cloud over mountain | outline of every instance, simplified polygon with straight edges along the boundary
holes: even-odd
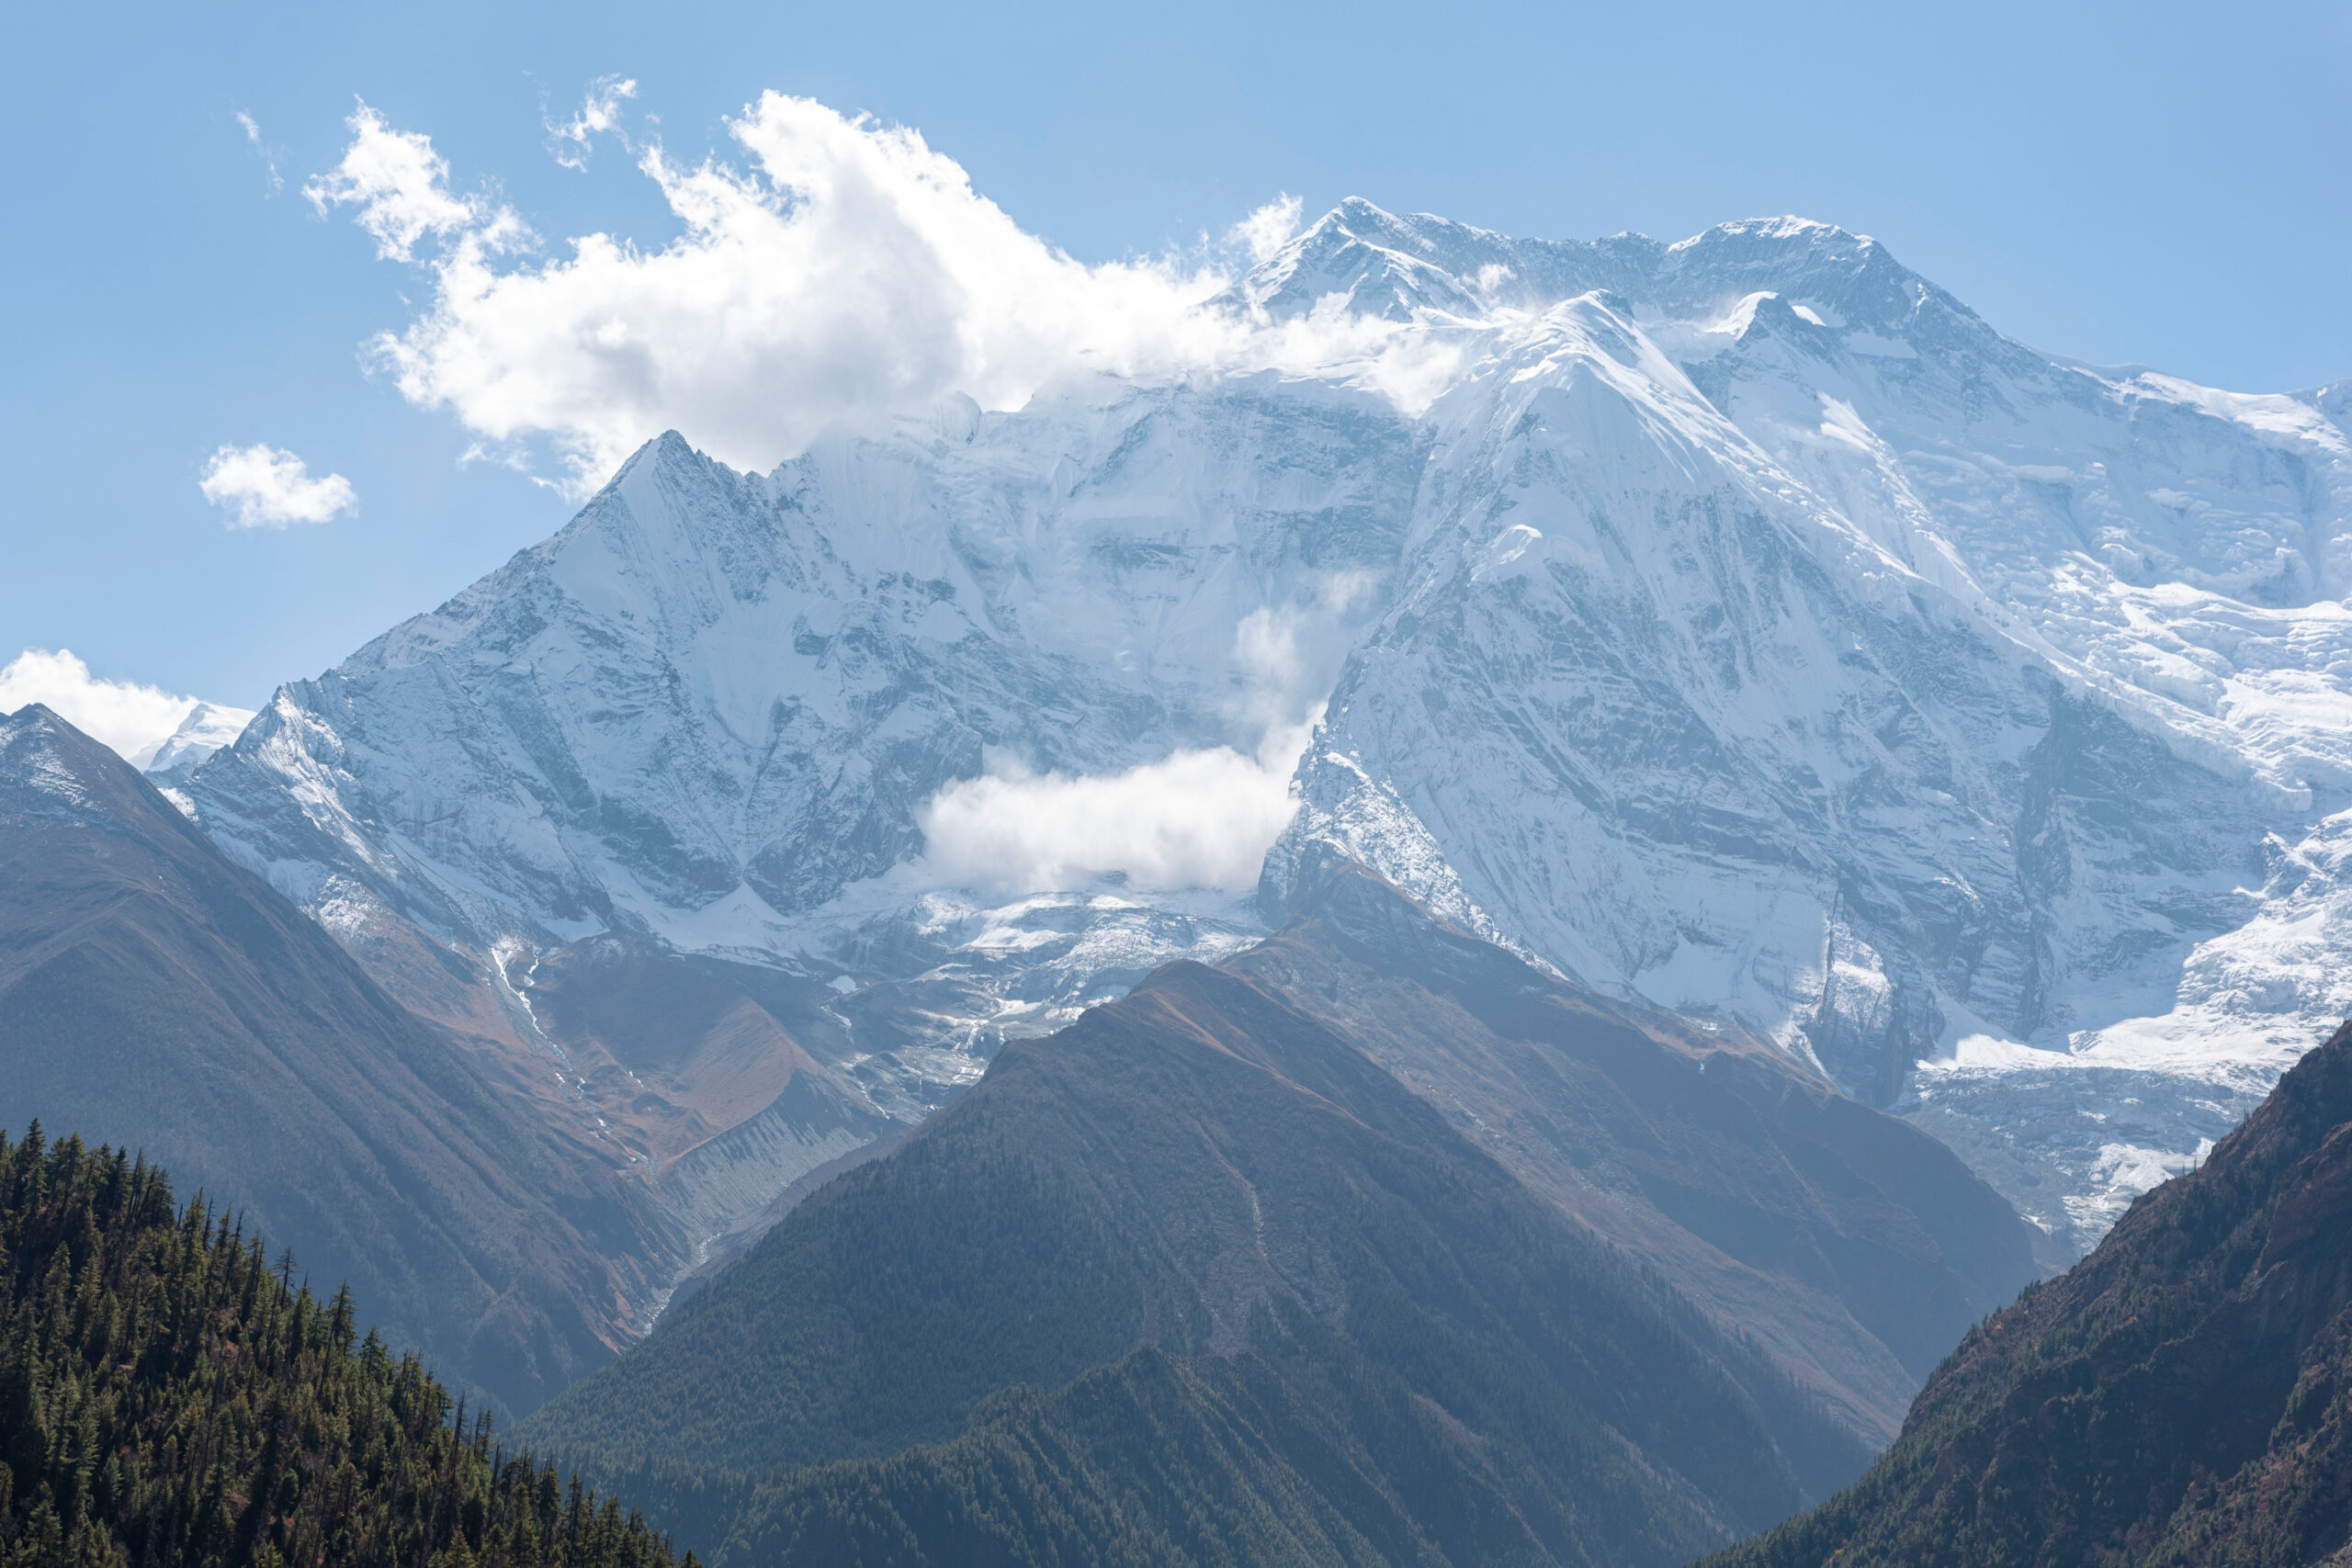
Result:
[[[568,239],[565,254],[522,259],[541,243],[505,202],[453,188],[448,164],[424,133],[397,130],[364,103],[347,120],[353,136],[338,166],[304,187],[322,212],[346,208],[386,258],[423,265],[431,293],[407,327],[379,334],[370,353],[412,402],[452,412],[494,455],[519,461],[526,443],[545,441],[582,490],[663,428],[691,429],[698,445],[734,464],[759,468],[797,454],[822,427],[862,424],[963,392],[989,408],[1015,408],[1054,378],[1099,371],[1142,376],[1376,358],[1396,340],[1396,323],[1345,315],[1281,322],[1207,306],[1235,281],[1229,260],[1245,266],[1287,239],[1300,210],[1295,197],[1276,199],[1199,254],[1081,263],[1022,228],[917,132],[769,91],[728,127],[747,163],[679,163],[656,141],[630,143],[684,231],[658,248],[605,232]],[[618,128],[628,84],[598,83],[577,118],[551,130],[563,161],[577,163],[594,136]]]
[[[208,706],[195,697],[173,694],[156,686],[95,676],[83,660],[68,649],[28,649],[0,669],[0,715],[10,714],[28,704],[40,703],[137,766],[145,767],[190,716]],[[209,710],[231,735],[253,716],[243,710],[214,707]]]

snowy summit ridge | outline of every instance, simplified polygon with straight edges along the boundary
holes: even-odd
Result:
[[[1258,322],[1283,345],[1273,368],[1057,383],[1011,412],[956,401],[884,434],[827,438],[765,476],[734,472],[671,434],[641,449],[562,533],[315,681],[293,683],[187,786],[207,830],[305,904],[372,898],[453,942],[556,944],[607,929],[880,979],[955,971],[994,1002],[1087,999],[1159,957],[1239,942],[1257,917],[1232,897],[1116,886],[981,887],[941,853],[937,804],[985,773],[1009,810],[1039,778],[1148,780],[1174,755],[1295,773],[1297,811],[1265,860],[1257,906],[1278,911],[1342,856],[1591,986],[1759,1029],[1871,1101],[1907,1109],[2064,1242],[2086,1245],[2138,1190],[2189,1160],[2351,1007],[2345,872],[2352,818],[2352,458],[2344,388],[2258,397],[2055,358],[2009,340],[1868,238],[1793,218],[1729,223],[1686,241],[1530,242],[1350,200],[1283,244],[1210,307]]]

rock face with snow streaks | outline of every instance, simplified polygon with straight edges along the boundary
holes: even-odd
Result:
[[[288,686],[201,791],[206,824],[292,880],[335,867],[434,929],[473,939],[576,937],[619,923],[667,934],[697,915],[737,945],[763,947],[757,922],[802,914],[921,852],[915,808],[998,749],[1037,769],[1095,772],[1158,759],[1172,747],[1256,739],[1255,707],[1288,700],[1297,675],[1252,668],[1243,624],[1281,622],[1325,686],[1395,555],[1416,469],[1414,432],[1373,400],[1316,388],[1151,392],[1110,386],[1010,419],[955,410],[896,440],[828,446],[765,478],[737,475],[668,435],[639,453],[570,527],[443,606],[387,634],[322,679]]]
[[[1425,418],[1433,443],[1391,606],[1350,661],[1302,774],[1305,808],[1266,869],[1276,903],[1321,859],[1353,857],[1586,980],[1689,1011],[1724,1010],[1767,1029],[1874,1102],[1909,1104],[2064,1241],[2087,1244],[2133,1194],[2227,1127],[2350,999],[2303,954],[2342,896],[2329,870],[2346,791],[2345,555],[2352,473],[2327,398],[2233,398],[2143,372],[2091,371],[2013,344],[1866,240],[1796,221],[1727,226],[1680,245],[1542,246],[1343,209],[1278,260],[1388,310],[1432,267],[1519,294],[1529,313],[1500,330]],[[2286,897],[2312,910],[2284,949],[2245,939]],[[1547,278],[1593,289],[1544,308],[1522,292]]]

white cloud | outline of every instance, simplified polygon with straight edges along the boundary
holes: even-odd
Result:
[[[208,502],[233,510],[232,527],[283,527],[295,523],[322,523],[356,507],[356,491],[340,473],[314,479],[309,475],[306,463],[295,454],[262,444],[242,448],[222,445],[208,460],[198,486]]]
[[[1303,199],[1286,193],[1256,209],[1230,231],[1229,239],[1249,256],[1252,263],[1261,263],[1272,258],[1298,231],[1303,212]]]
[[[0,713],[11,713],[31,702],[42,704],[135,765],[144,767],[187,719],[204,705],[193,697],[174,694],[153,686],[94,677],[85,663],[67,649],[50,650],[28,649],[0,670]],[[211,707],[208,716],[229,720],[238,728],[253,716],[243,710]]]
[[[1125,872],[1135,887],[1149,889],[1207,887],[1241,891],[1254,886],[1265,854],[1298,807],[1287,786],[1297,752],[1272,765],[1228,748],[1178,752],[1164,761],[1111,775],[1027,774],[1007,771],[949,785],[921,814],[931,872],[946,882],[1016,894],[1078,887],[1106,873]]]
[[[618,127],[621,103],[637,96],[636,81],[606,74],[592,81],[580,111],[570,121],[560,125],[547,121],[550,150],[560,165],[581,171],[587,167],[594,136],[613,131]]]
[[[334,172],[307,182],[302,192],[322,217],[336,206],[356,207],[356,221],[377,240],[379,257],[412,261],[416,245],[428,237],[458,241],[460,254],[518,248],[530,241],[528,231],[511,209],[484,197],[456,197],[447,188],[448,166],[423,133],[393,131],[382,116],[361,101],[346,123],[354,137]]]
[[[1316,604],[1301,608],[1252,611],[1236,629],[1235,651],[1249,681],[1232,717],[1260,737],[1253,753],[1227,747],[1180,751],[1160,761],[1106,775],[1036,774],[1008,764],[944,788],[918,814],[927,842],[926,871],[939,884],[1017,894],[1073,889],[1107,874],[1122,872],[1137,889],[1168,890],[1204,887],[1240,893],[1255,886],[1267,852],[1297,812],[1290,780],[1324,710],[1317,682],[1328,684],[1329,671],[1310,649],[1331,629],[1333,612],[1343,611],[1374,586],[1366,579],[1344,573],[1326,583]]]
[[[671,427],[737,467],[763,468],[796,454],[826,425],[855,426],[962,391],[989,408],[1017,407],[1046,381],[1077,371],[1169,375],[1359,363],[1367,380],[1384,386],[1385,351],[1442,357],[1451,351],[1422,335],[1408,345],[1392,322],[1332,313],[1280,324],[1202,307],[1233,280],[1210,260],[1167,257],[1083,265],[1023,230],[914,130],[845,117],[814,101],[768,93],[729,127],[749,166],[674,164],[657,143],[639,151],[638,168],[657,184],[684,232],[656,249],[603,232],[570,240],[568,256],[515,260],[530,233],[508,207],[451,191],[448,166],[424,134],[396,131],[363,104],[349,120],[354,139],[336,171],[305,187],[321,210],[348,206],[385,256],[424,265],[433,292],[415,320],[373,343],[373,357],[414,403],[452,412],[494,454],[544,439],[565,467],[575,494],[599,480],[640,442]],[[1295,227],[1297,201],[1285,197],[1244,221],[1238,243],[1252,254]],[[617,105],[617,88],[582,109],[580,135]],[[1426,397],[1422,374],[1399,397]]]
[[[280,169],[278,152],[265,142],[258,124],[249,113],[240,110],[235,113],[235,118],[246,135],[250,146],[264,160],[270,194],[274,196],[282,190],[284,182]]]

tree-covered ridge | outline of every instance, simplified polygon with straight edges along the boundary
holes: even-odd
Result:
[[[78,1564],[366,1565],[408,1568],[668,1568],[672,1553],[639,1517],[497,1445],[487,1413],[469,1420],[413,1354],[394,1358],[373,1331],[359,1338],[347,1288],[324,1303],[294,1280],[290,1258],[272,1266],[262,1241],[198,1199],[179,1209],[162,1169],[73,1138],[47,1145],[36,1124],[13,1146],[0,1132],[0,1568]]]
[[[1969,1336],[1922,1391],[1901,1438],[1860,1482],[1826,1504],[1711,1561],[1710,1568],[1821,1568],[1827,1563],[1967,1568],[2092,1563],[2119,1568],[2283,1568],[2352,1558],[2352,1024],[2290,1069],[2261,1107],[2196,1169],[2142,1197],[2096,1252],[2064,1275],[2032,1289]]]

